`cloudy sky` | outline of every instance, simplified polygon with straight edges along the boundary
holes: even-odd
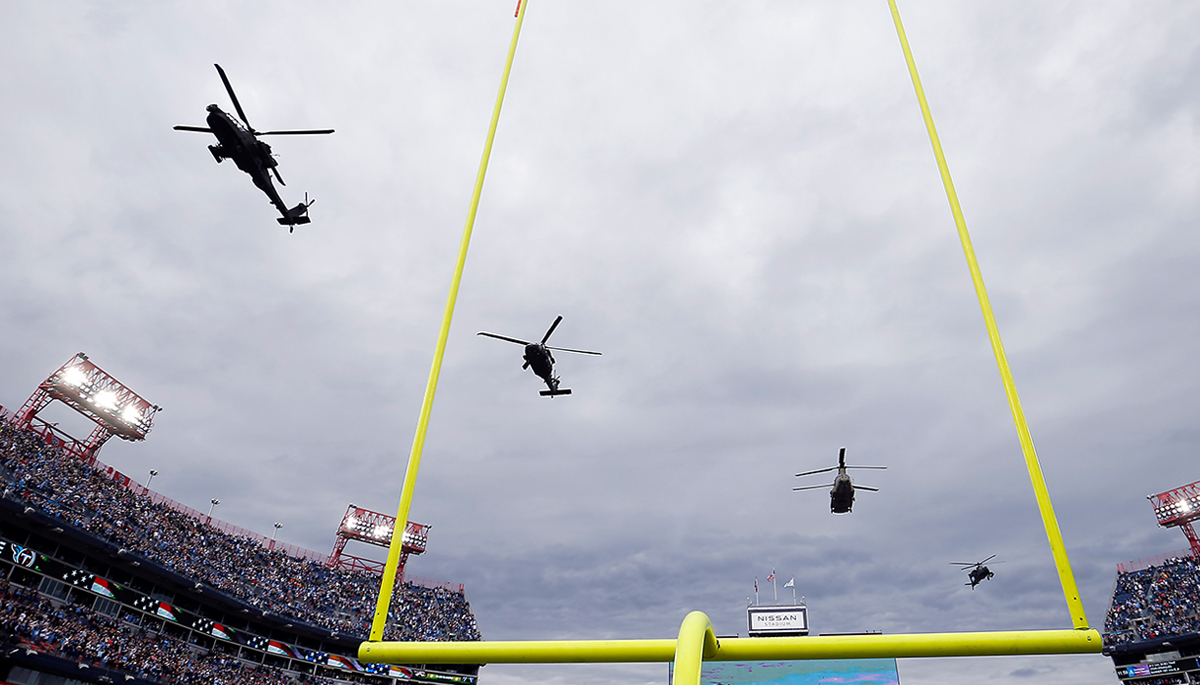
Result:
[[[531,1],[482,200],[411,515],[433,526],[427,555],[411,560],[410,574],[464,582],[486,639],[673,637],[688,610],[707,611],[719,634],[745,633],[745,602],[772,569],[807,598],[814,632],[1039,629],[1070,625],[991,350],[885,0],[604,3]],[[0,3],[0,405],[16,409],[44,378],[79,350],[163,410],[145,443],[109,442],[99,458],[141,480],[156,467],[155,489],[199,509],[219,497],[219,518],[300,545],[326,552],[347,503],[394,512],[511,27],[515,2],[441,1],[434,3]],[[900,6],[976,248],[1091,624],[1101,627],[1117,563],[1184,548],[1182,534],[1157,528],[1145,496],[1196,480],[1200,219],[1200,5],[1164,0],[961,2],[910,0]],[[212,64],[224,66],[257,129],[336,127],[335,136],[274,139],[289,204],[311,194],[313,223],[289,235],[246,175],[208,156],[209,136],[171,131],[174,124],[202,125],[207,103],[231,106]],[[1107,657],[901,660],[903,683],[1115,683]],[[666,665],[486,667],[486,683],[666,683]],[[602,358],[560,354],[558,370],[575,395],[547,400],[514,345],[474,335],[480,330],[533,339],[561,314],[554,344],[603,351]],[[881,492],[861,494],[852,516],[831,516],[823,491],[792,493],[796,472],[832,465],[844,445],[852,463],[888,465],[856,476]],[[972,592],[951,563],[998,555],[997,577]],[[44,416],[81,435],[88,428],[56,404]]]

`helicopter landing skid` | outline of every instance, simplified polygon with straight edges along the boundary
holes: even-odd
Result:
[[[548,390],[540,391],[540,396],[546,396],[569,395],[573,392],[569,389],[560,389],[558,390]]]

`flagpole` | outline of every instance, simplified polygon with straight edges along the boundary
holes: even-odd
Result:
[[[759,607],[759,593],[757,580],[757,576],[755,576],[754,584],[755,596],[755,605]]]
[[[775,605],[778,605],[777,590],[777,581],[776,581],[774,569],[773,568],[772,574],[773,596],[773,601]]]

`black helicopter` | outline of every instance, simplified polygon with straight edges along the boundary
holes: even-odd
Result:
[[[951,562],[951,564],[960,566],[962,570],[968,572],[969,581],[963,585],[968,585],[973,589],[980,583],[985,580],[991,579],[995,574],[985,564],[995,558],[996,555],[992,555],[987,558],[979,562],[972,563],[966,562]]]
[[[277,221],[282,225],[289,225],[289,233],[293,231],[295,225],[310,223],[307,211],[312,202],[307,199],[293,208],[287,207],[274,187],[270,176],[272,172],[281,185],[286,185],[277,169],[277,163],[269,145],[256,137],[266,135],[304,135],[333,133],[334,129],[301,130],[257,131],[251,126],[225,73],[219,64],[214,64],[240,118],[240,123],[214,103],[207,105],[207,127],[179,125],[173,126],[174,130],[213,133],[220,143],[208,147],[218,164],[225,159],[232,159],[238,168],[250,175],[255,185],[264,192],[282,215]]]
[[[561,315],[556,318],[543,337],[540,342],[535,343],[482,331],[476,334],[524,345],[524,362],[522,369],[529,368],[546,383],[549,389],[539,393],[543,396],[569,395],[572,391],[566,388],[560,389],[560,379],[554,375],[553,368],[555,361],[550,350],[564,351],[592,355],[602,355],[598,352],[547,346],[545,343],[563,319]]]
[[[853,484],[847,472],[849,468],[870,469],[886,469],[886,466],[845,466],[845,455],[846,447],[841,447],[839,454],[839,466],[815,470],[796,474],[799,477],[837,470],[838,474],[831,486],[819,485],[792,488],[795,491],[831,487],[831,512],[836,514],[851,513],[856,490],[878,491],[878,488]]]

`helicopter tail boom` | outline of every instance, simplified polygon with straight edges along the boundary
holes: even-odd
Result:
[[[546,390],[540,391],[540,396],[549,396],[568,395],[572,394],[571,389],[558,389],[554,390]]]
[[[285,215],[276,220],[282,225],[294,226],[298,224],[308,224],[312,220],[307,216],[307,212],[309,204],[301,203],[286,212]]]

